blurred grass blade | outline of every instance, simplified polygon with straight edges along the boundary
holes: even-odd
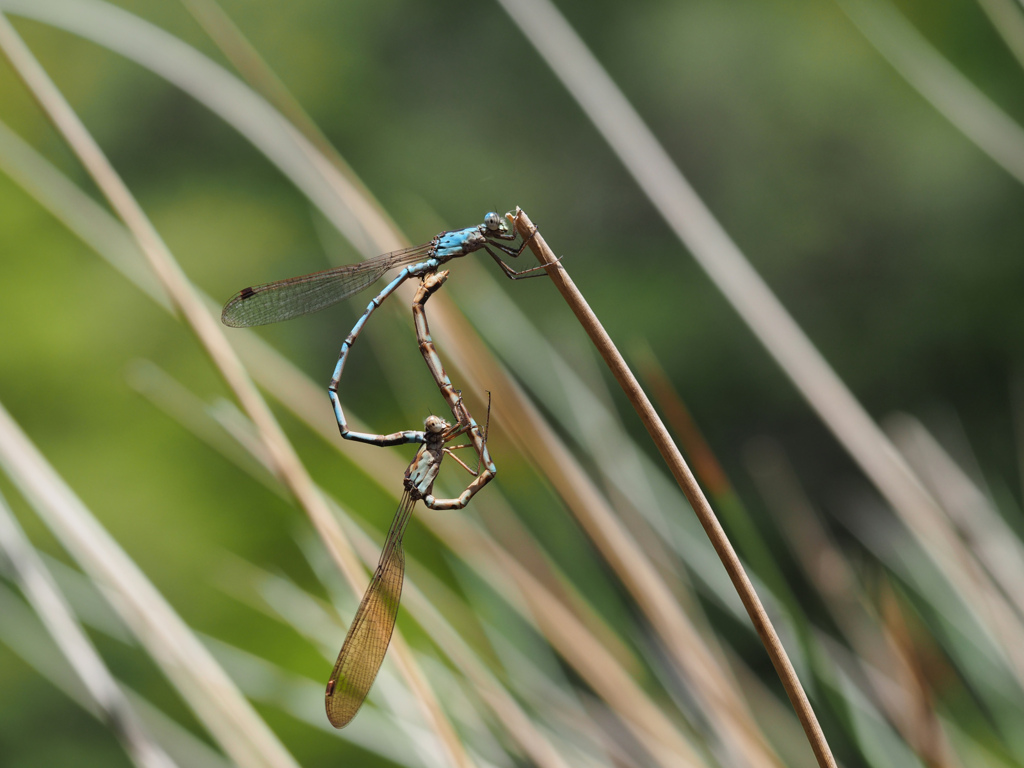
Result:
[[[477,692],[536,765],[549,768],[565,768],[566,764],[509,694],[410,577],[406,581],[403,591],[403,605],[448,657],[475,685]],[[228,458],[250,473],[256,471],[257,463],[265,465],[267,461],[250,423],[228,402],[217,408],[204,408],[199,400],[155,365],[149,362],[133,367],[133,379],[142,386],[141,390],[154,404],[168,412]],[[348,512],[332,500],[335,516],[346,524],[346,532],[353,540],[365,564],[372,569],[379,557],[380,546],[357,526]],[[197,416],[196,409],[206,410],[247,453],[241,455],[231,447],[236,445],[218,438]],[[421,578],[430,578],[429,571],[417,567],[415,561],[407,555],[407,567]],[[331,632],[329,661],[336,655],[337,632]],[[284,611],[292,612],[298,606],[293,595]]]
[[[358,204],[353,206],[353,217],[370,231],[378,233],[372,238],[379,243],[383,237],[398,235],[398,227],[329,141],[313,120],[218,3],[214,0],[182,0],[188,10],[251,86],[279,111],[338,172],[347,184],[339,184],[329,172],[325,178],[341,194],[342,200],[349,200],[349,195],[357,196],[365,208]],[[359,242],[350,238],[350,242],[365,256],[374,256],[380,251],[394,250],[387,247],[379,248],[369,243],[360,246]],[[370,209],[376,215],[370,218],[365,214]],[[319,166],[320,160],[314,157],[310,159]]]
[[[356,189],[332,166],[268,103],[230,73],[192,47],[161,29],[115,6],[100,0],[0,0],[0,9],[63,29],[86,38],[141,64],[191,95],[233,126],[285,173],[319,210],[367,256],[402,247],[386,224],[378,223],[374,231],[366,231],[365,221],[380,222],[376,211],[366,204],[360,190]],[[377,248],[381,238],[390,238],[389,247]]]
[[[844,663],[836,663],[837,675],[843,699],[849,706],[849,711],[855,733],[865,761],[874,768],[890,768],[896,766],[911,768],[926,768],[919,758],[913,753],[908,745],[900,739],[853,680],[843,669]],[[844,658],[849,661],[846,649],[832,642],[830,651],[840,661]],[[829,638],[823,638],[827,645]]]
[[[323,715],[323,683],[298,674],[245,650],[211,637],[203,638],[216,658],[239,682],[247,696],[290,715],[300,722],[324,732],[336,740],[350,742],[367,751],[406,768],[444,768],[445,755],[437,749],[436,738],[430,729],[422,725],[422,719],[417,717],[416,702],[408,697],[408,690],[397,677],[391,676],[391,685],[382,686],[386,691],[390,688],[400,691],[398,698],[406,707],[399,715],[408,728],[397,728],[395,715],[386,708],[367,707],[361,715],[359,728],[335,730]]]
[[[78,157],[133,235],[165,289],[256,426],[259,434],[274,462],[273,472],[282,478],[306,512],[354,590],[360,592],[367,581],[365,572],[287,438],[226,339],[222,327],[208,309],[131,193],[88,131],[7,19],[0,13],[0,47],[52,122]],[[452,762],[465,768],[471,764],[459,739],[421,673],[399,637],[394,654]]]
[[[51,467],[0,404],[0,465],[91,579],[108,592],[116,609],[221,747],[238,765],[293,768],[296,763],[172,608]]]
[[[0,169],[21,186],[88,246],[101,255],[137,287],[166,310],[171,311],[171,302],[157,280],[141,259],[138,246],[117,220],[105,208],[84,192],[0,120]]]
[[[168,312],[174,311],[171,302],[144,262],[138,244],[120,222],[0,121],[0,167],[29,192],[38,202],[133,284]],[[312,404],[323,398],[323,389],[317,387],[287,359],[249,329],[235,329],[232,340],[262,385],[284,403],[293,397],[298,401],[291,404],[307,422],[320,425],[321,411]],[[389,478],[402,475],[405,465],[386,452],[369,452],[353,450],[353,444],[342,440],[332,426],[317,430],[326,440],[351,459],[362,464],[372,476]],[[220,313],[220,304],[204,294],[199,293],[212,315]],[[346,405],[353,427],[362,429],[360,419]]]
[[[1011,375],[1010,388],[1011,411],[1013,423],[1014,445],[1016,452],[1018,479],[1020,486],[1020,497],[1024,499],[1024,369],[1018,366]]]
[[[140,768],[172,768],[176,764],[150,735],[81,626],[2,496],[0,494],[0,548],[12,567],[14,577],[28,600],[100,709],[105,723],[122,744],[134,764]]]
[[[1024,695],[1010,671],[1010,663],[991,634],[972,620],[969,607],[949,588],[944,575],[901,526],[880,516],[877,511],[862,503],[839,520],[911,591],[930,609],[928,616],[932,635],[954,662],[973,694],[982,702],[981,707],[995,726],[1000,737],[1018,761],[1024,762],[1024,734],[1018,726],[1024,716]]]
[[[939,112],[1002,168],[1020,182],[1024,184],[1024,130],[930,45],[899,12],[894,6],[884,0],[835,0],[879,53]]]
[[[884,578],[879,583],[880,613],[884,622],[887,636],[892,639],[910,674],[902,683],[909,694],[905,714],[907,730],[917,736],[911,743],[926,764],[938,768],[959,768],[959,763],[952,754],[950,744],[936,714],[934,690],[931,679],[941,679],[952,672],[935,648],[931,647],[917,622],[912,622],[911,607],[898,597],[892,584]]]
[[[974,552],[979,563],[986,568],[1020,612],[1024,616],[1024,545],[1013,530],[996,510],[991,501],[953,460],[920,421],[905,413],[888,418],[886,426],[895,443],[942,504],[963,538]]]
[[[102,716],[93,700],[79,681],[65,656],[61,654],[39,619],[5,582],[0,582],[0,615],[5,619],[0,624],[0,641],[25,663],[67,697],[99,720]],[[191,768],[229,768],[237,763],[230,762],[206,742],[178,723],[134,691],[122,685],[122,690],[149,730],[176,760],[179,765]],[[79,579],[88,582],[86,577],[77,572]],[[89,584],[89,589],[95,592],[95,585]]]
[[[997,32],[1003,39],[1008,48],[1020,65],[1024,68],[1024,6],[1014,0],[978,0],[979,5],[987,16]]]
[[[616,710],[643,743],[658,742],[652,745],[653,754],[670,765],[684,757],[692,765],[702,765],[671,722],[645,695],[608,651],[602,647],[583,625],[498,544],[467,518],[460,518],[449,512],[436,513],[425,508],[418,513],[419,518],[462,559],[470,563],[491,586],[507,597],[511,584],[507,568],[514,567],[520,589],[525,589],[530,605],[541,605],[549,623],[557,630],[553,643],[558,650]],[[243,429],[229,429],[230,433],[247,449],[256,445],[249,424]],[[379,554],[379,547],[365,544],[365,555],[372,563]],[[425,628],[433,627],[441,633],[435,639],[443,649],[445,627],[426,623]],[[513,597],[509,601],[527,615],[534,610],[523,607],[520,600]],[[428,606],[414,598],[409,607],[419,612]],[[339,505],[336,509],[339,518],[349,521],[350,517]],[[452,659],[457,665],[466,662],[455,654]],[[488,551],[495,553],[497,558],[487,556]],[[412,595],[421,595],[413,587]]]
[[[1013,661],[1011,668],[1019,684],[1024,688],[1024,627],[995,592],[992,584],[963,557],[963,547],[946,524],[937,505],[883,433],[772,292],[680,172],[673,161],[613,81],[558,10],[547,0],[498,0],[572,94],[668,224],[840,442],[950,577],[950,582],[978,612],[979,619],[990,626]]]
[[[857,664],[866,671],[865,682],[873,687],[871,692],[889,720],[920,756],[927,752],[927,746],[921,742],[923,736],[914,720],[915,711],[910,705],[914,695],[910,685],[914,678],[908,659],[880,623],[879,616],[864,593],[853,566],[829,535],[802,489],[780,446],[767,437],[750,442],[744,452],[745,463],[777,525],[796,557],[807,578],[805,582],[819,591],[823,603],[856,655]]]

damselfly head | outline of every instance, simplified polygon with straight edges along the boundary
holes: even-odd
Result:
[[[424,422],[425,431],[432,434],[439,434],[444,432],[450,425],[441,417],[434,415],[429,415]]]
[[[501,233],[508,230],[506,226],[499,215],[497,213],[492,211],[487,213],[484,218],[484,224],[489,234],[490,233]]]

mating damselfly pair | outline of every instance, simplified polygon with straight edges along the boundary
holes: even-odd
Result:
[[[345,339],[328,390],[340,431],[343,438],[380,446],[415,444],[421,445],[404,475],[403,493],[374,574],[349,629],[326,690],[326,711],[331,724],[340,728],[348,724],[364,700],[382,663],[394,628],[404,579],[403,535],[416,501],[420,499],[431,509],[461,509],[497,472],[486,447],[486,428],[481,431],[446,374],[430,336],[425,309],[426,302],[446,281],[449,272],[437,269],[451,260],[482,250],[491,256],[510,279],[543,275],[544,266],[517,271],[504,262],[499,253],[515,258],[523,252],[532,235],[515,247],[508,245],[518,238],[497,213],[488,212],[479,226],[439,233],[429,243],[388,253],[360,263],[251,287],[239,291],[224,307],[221,321],[232,327],[256,326],[282,321],[331,306],[365,289],[391,269],[402,269],[372,300]],[[454,425],[434,415],[425,420],[423,430],[410,430],[384,435],[349,430],[337,391],[348,355],[364,325],[376,308],[412,276],[422,280],[412,306],[420,349],[433,378],[454,415]],[[443,500],[433,496],[433,483],[447,454],[475,477],[458,497]],[[472,469],[452,452],[470,446],[478,454],[477,470]],[[470,443],[448,447],[449,441],[464,434]]]

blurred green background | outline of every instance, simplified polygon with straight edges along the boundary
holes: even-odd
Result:
[[[1024,342],[1024,189],[940,115],[884,61],[834,2],[571,2],[558,4],[753,264],[873,417],[904,410],[922,418],[966,457],[968,448],[1012,527],[1020,533],[1021,455],[1016,438],[1024,407],[1020,351]],[[827,514],[851,514],[854,499],[876,493],[658,216],[588,120],[497,4],[296,0],[286,3],[223,1],[223,6],[412,242],[424,242],[440,230],[477,224],[486,210],[526,209],[615,339],[629,352],[642,340],[653,350],[742,493],[761,530],[771,530],[741,462],[748,440],[766,434],[782,442],[813,502]],[[0,177],[0,399],[51,462],[194,628],[318,680],[329,671],[314,647],[223,593],[217,583],[235,555],[318,589],[294,539],[305,523],[301,512],[254,482],[130,387],[125,374],[135,360],[151,360],[206,399],[228,394],[192,335],[124,280],[5,175]],[[358,256],[266,159],[220,119],[153,74],[94,44],[40,23],[11,18],[102,146],[196,285],[221,300],[242,287],[357,260]],[[7,647],[0,644],[0,765],[128,765],[115,739]],[[1012,117],[1024,121],[1024,74],[975,2],[900,2],[899,6],[922,33]],[[417,355],[411,332],[393,318],[381,318],[345,374],[348,400],[376,431],[403,429],[442,403],[427,386],[401,386],[388,371],[414,369]],[[613,625],[629,607],[552,494],[504,443],[493,448],[504,492],[522,504],[524,521],[582,582]],[[322,419],[332,420],[325,387],[341,341],[364,299],[260,332],[323,386]],[[382,529],[393,504],[383,491],[285,416],[285,426],[317,480]],[[92,195],[96,190],[6,63],[0,64],[0,117]],[[590,364],[584,340],[551,284],[537,280],[500,285],[569,360]],[[303,766],[386,762],[261,703],[260,710]],[[198,734],[199,728],[152,664],[121,642],[93,633],[114,671]],[[231,67],[183,6],[173,2],[116,2]],[[37,546],[61,560],[66,556],[2,476],[0,484]],[[431,561],[433,543],[416,528],[416,555]],[[865,765],[856,748],[838,741],[846,765]],[[618,403],[629,432],[642,432],[628,405]],[[452,292],[472,292],[453,265]],[[771,672],[750,645],[751,665]]]

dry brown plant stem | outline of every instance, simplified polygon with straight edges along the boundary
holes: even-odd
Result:
[[[556,287],[565,299],[634,407],[655,444],[691,505],[728,573],[775,668],[806,734],[819,765],[823,767],[836,768],[836,764],[817,718],[784,648],[765,610],[714,512],[654,408],[597,317],[525,212],[517,208],[513,221],[521,237],[529,240],[529,246],[541,263],[549,265],[548,271]]]

